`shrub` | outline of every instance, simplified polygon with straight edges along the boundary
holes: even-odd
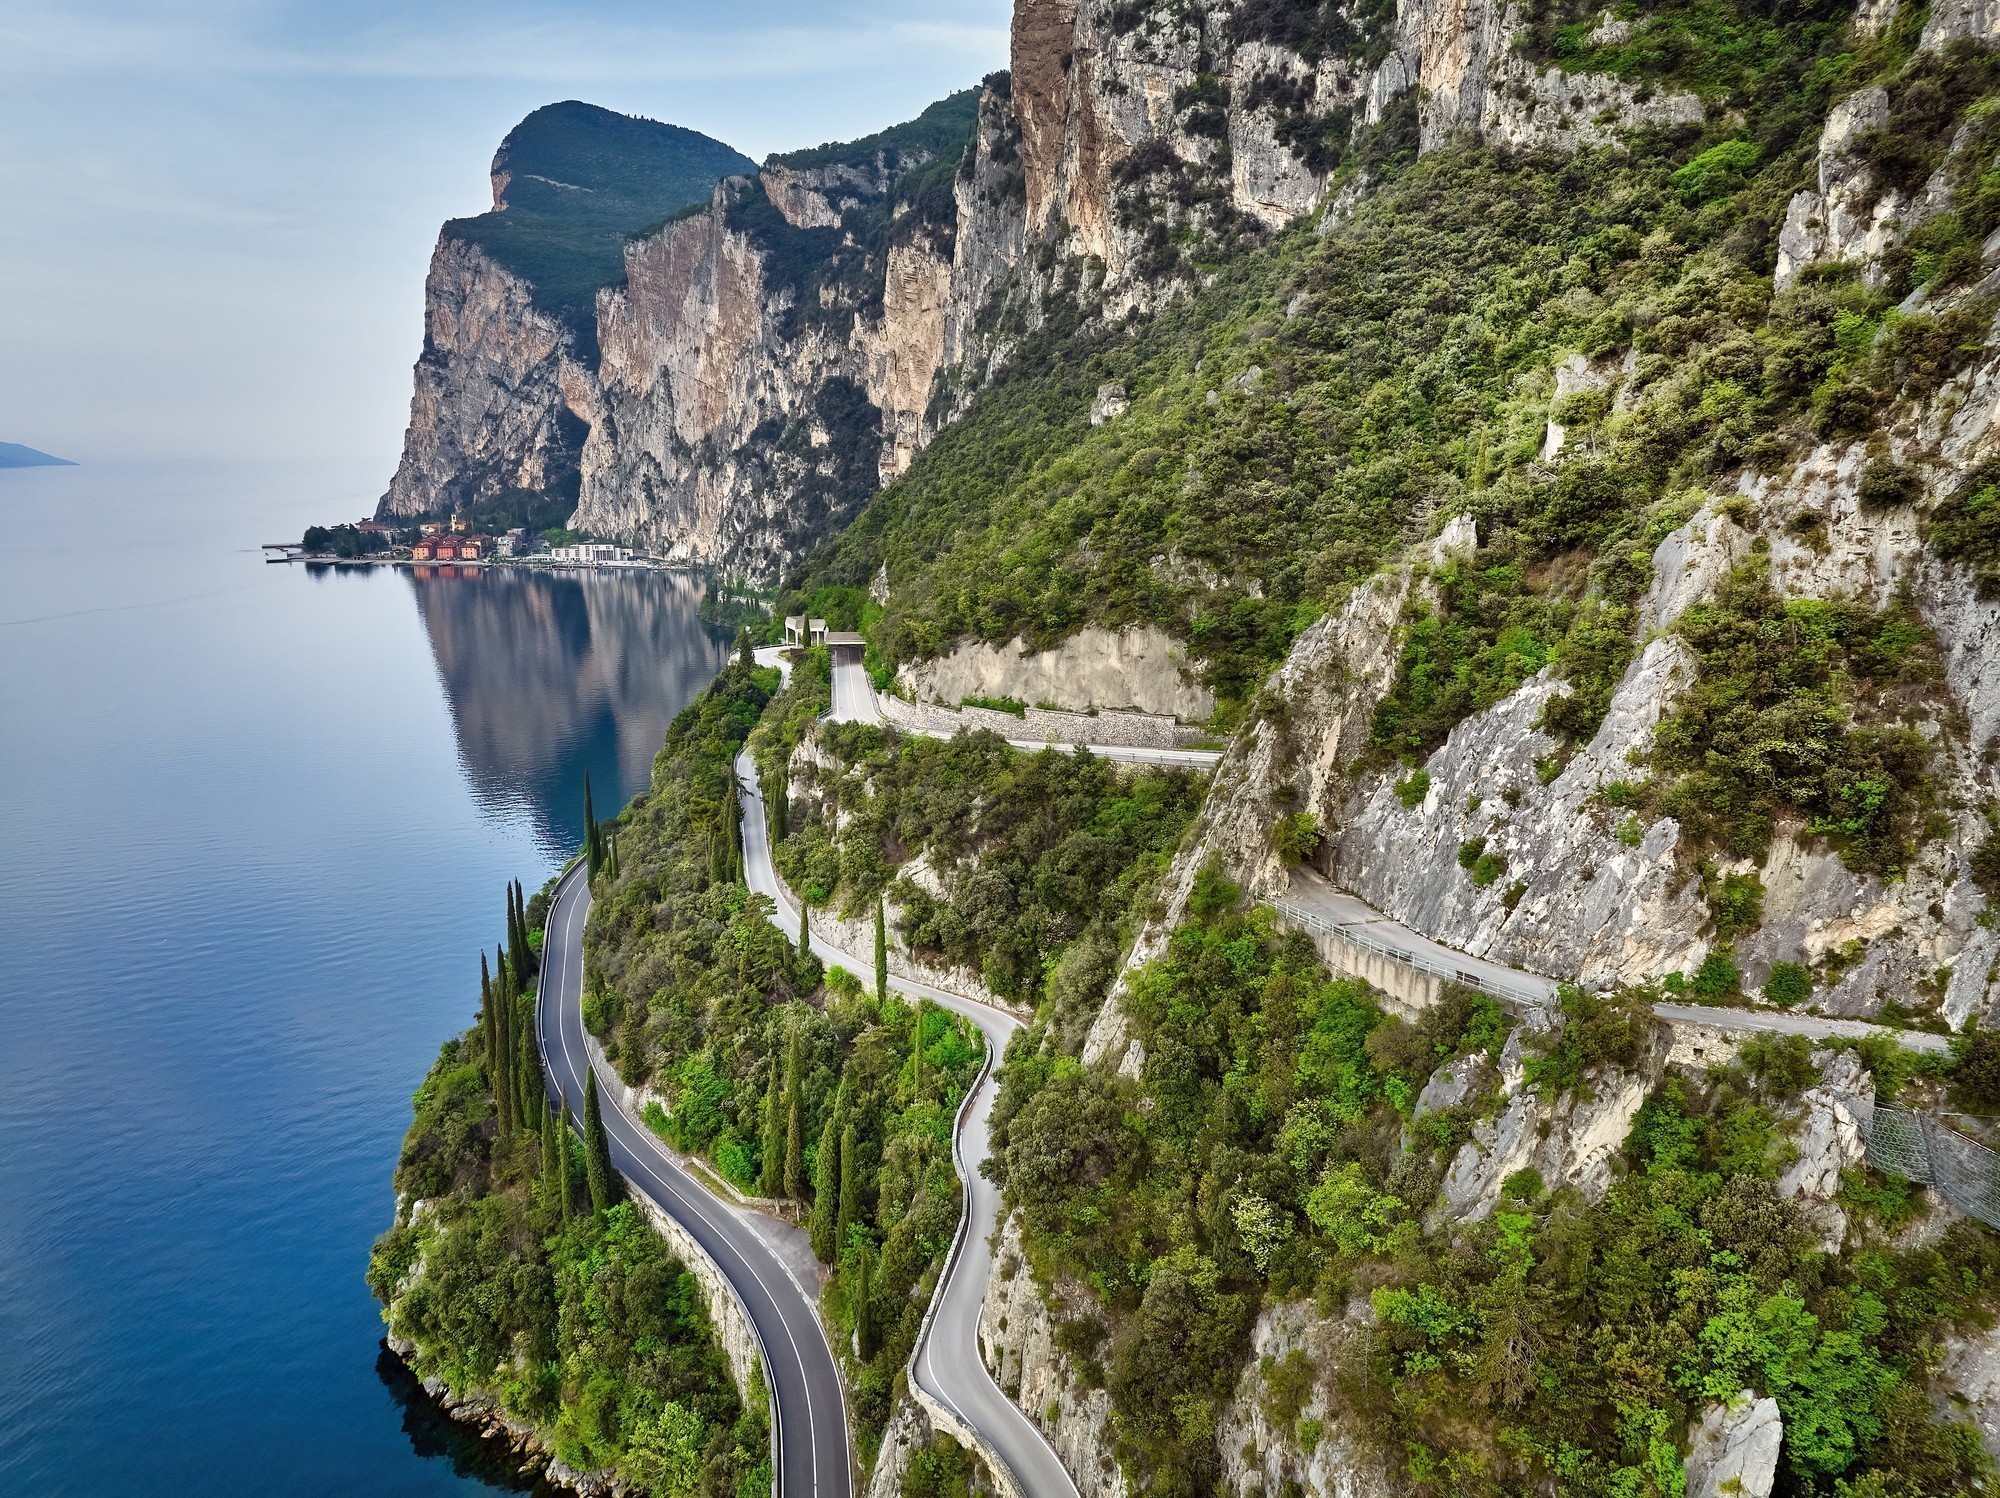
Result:
[[[1701,203],[1733,191],[1760,162],[1763,152],[1755,142],[1741,139],[1721,143],[1704,151],[1673,174],[1673,183],[1684,199],[1692,203]]]
[[[1762,990],[1762,996],[1765,1002],[1784,1008],[1792,1008],[1809,998],[1812,987],[1810,971],[1803,964],[1787,961],[1772,963]]]
[[[1320,845],[1322,835],[1318,819],[1309,812],[1297,812],[1280,819],[1273,830],[1273,846],[1285,868],[1295,867],[1311,857]]]

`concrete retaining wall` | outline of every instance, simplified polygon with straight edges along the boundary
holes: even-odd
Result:
[[[1412,1022],[1439,999],[1445,981],[1392,956],[1361,948],[1306,924],[1286,920],[1281,909],[1279,913],[1281,923],[1306,932],[1331,971],[1364,980],[1390,1001],[1384,1006],[1399,1017]]]

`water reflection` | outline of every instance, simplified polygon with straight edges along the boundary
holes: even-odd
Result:
[[[619,570],[571,572],[437,567],[407,572],[450,709],[463,768],[482,811],[497,818],[527,814],[539,843],[553,854],[566,855],[581,839],[581,782],[586,769],[594,780],[600,816],[642,790],[671,719],[722,666],[730,637],[698,619],[702,582],[686,574]]]

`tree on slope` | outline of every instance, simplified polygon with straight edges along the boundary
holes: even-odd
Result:
[[[616,1184],[609,1153],[608,1140],[602,1120],[594,1071],[586,1071],[585,1118],[586,1174],[593,1211],[601,1214],[616,1202]]]

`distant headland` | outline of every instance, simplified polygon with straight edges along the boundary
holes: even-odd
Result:
[[[0,469],[46,466],[77,466],[74,462],[16,443],[0,442]]]

